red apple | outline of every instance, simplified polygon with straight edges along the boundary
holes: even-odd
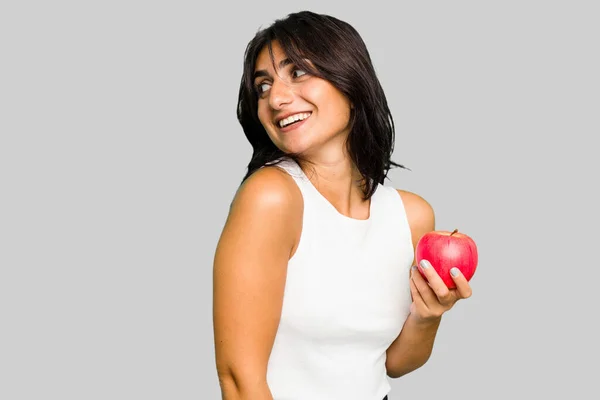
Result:
[[[418,242],[415,251],[415,259],[418,266],[423,259],[430,262],[432,266],[437,272],[448,288],[455,288],[456,286],[450,274],[451,268],[456,267],[461,271],[468,282],[474,274],[478,263],[478,256],[477,247],[473,239],[467,235],[459,232],[456,228],[453,232],[445,231],[432,231],[423,235]],[[424,275],[419,266],[419,270],[424,277]]]

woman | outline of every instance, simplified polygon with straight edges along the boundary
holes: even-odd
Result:
[[[423,234],[435,229],[434,213],[429,203],[417,194],[382,185],[393,163],[394,125],[387,103],[361,36],[348,24],[330,16],[299,11],[258,32],[247,48],[239,95],[238,118],[254,151],[247,172],[233,202],[216,251],[214,269],[214,327],[217,370],[224,399],[278,400],[380,400],[386,398],[390,388],[387,377],[397,378],[422,366],[429,358],[441,317],[458,299],[470,297],[472,291],[463,275],[454,276],[458,289],[449,290],[427,260],[420,266],[427,282],[413,266],[415,245]]]

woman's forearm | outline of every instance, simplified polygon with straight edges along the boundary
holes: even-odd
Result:
[[[441,321],[441,317],[430,321],[419,321],[411,315],[409,315],[400,334],[387,350],[387,354],[386,367],[388,376],[392,378],[397,378],[417,369],[426,363],[430,356],[432,351],[435,338]]]

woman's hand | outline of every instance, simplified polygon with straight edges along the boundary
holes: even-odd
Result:
[[[410,286],[413,302],[410,308],[410,314],[419,322],[427,322],[439,320],[444,313],[452,308],[457,301],[461,299],[465,299],[471,296],[472,292],[470,285],[458,268],[453,268],[451,271],[452,278],[456,284],[456,288],[449,289],[442,280],[436,271],[427,260],[422,260],[420,264],[421,270],[427,279],[426,281],[414,265],[411,271]]]

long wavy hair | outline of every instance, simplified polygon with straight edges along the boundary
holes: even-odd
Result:
[[[353,106],[350,111],[350,130],[346,144],[348,153],[364,180],[362,187],[365,201],[375,193],[378,183],[382,184],[392,166],[410,169],[391,160],[395,139],[395,127],[385,94],[374,69],[368,50],[360,35],[350,24],[328,15],[318,14],[308,11],[301,11],[277,20],[270,26],[258,31],[246,47],[237,107],[237,117],[249,142],[253,148],[253,153],[242,182],[258,169],[268,163],[273,164],[284,156],[298,161],[302,158],[300,154],[285,153],[273,143],[258,118],[258,94],[254,85],[253,74],[259,53],[267,46],[273,62],[272,42],[277,41],[290,61],[302,70],[328,81],[347,97]]]

